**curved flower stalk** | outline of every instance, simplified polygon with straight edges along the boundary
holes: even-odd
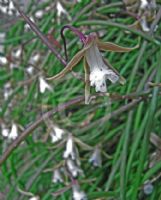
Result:
[[[96,92],[107,92],[106,80],[110,80],[113,84],[114,83],[118,81],[122,84],[126,83],[125,82],[125,79],[110,65],[108,61],[105,61],[105,60],[102,56],[100,51],[104,51],[123,52],[128,52],[136,48],[137,47],[131,48],[121,47],[121,46],[108,42],[103,42],[99,40],[97,36],[93,33],[87,36],[83,35],[82,33],[78,34],[78,29],[76,33],[74,27],[74,32],[79,36],[84,46],[70,61],[64,69],[58,74],[52,77],[46,79],[49,80],[58,79],[63,77],[64,76],[74,68],[81,60],[82,59],[84,60],[85,80],[85,103],[88,104],[90,99],[90,86],[96,87],[95,88]],[[73,31],[73,28],[70,29]]]

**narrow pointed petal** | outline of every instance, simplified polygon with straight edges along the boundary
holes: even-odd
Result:
[[[121,76],[117,70],[109,63],[110,62],[104,59],[105,64],[111,69],[119,76],[119,80],[120,84],[124,85],[126,83],[126,79],[122,76]]]
[[[73,68],[74,67],[78,64],[83,57],[85,53],[85,52],[89,47],[90,49],[91,44],[88,45],[78,52],[71,60],[67,65],[61,72],[56,75],[52,77],[47,78],[47,80],[52,80],[56,79],[61,78],[67,73],[71,71]]]
[[[105,51],[121,52],[129,52],[139,47],[139,45],[134,46],[136,47],[129,48],[120,46],[113,43],[107,42],[102,42],[98,40],[97,39],[97,44],[99,49]]]
[[[84,59],[84,63],[85,77],[85,104],[89,104],[90,100],[90,87],[89,74],[90,72],[88,64],[85,58]]]

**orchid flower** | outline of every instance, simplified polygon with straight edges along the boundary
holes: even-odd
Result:
[[[96,87],[95,88],[96,92],[107,92],[106,79],[110,80],[113,84],[114,83],[118,80],[121,84],[125,84],[125,79],[121,76],[119,74],[110,64],[110,63],[103,58],[100,51],[105,51],[124,52],[128,52],[136,48],[137,47],[131,48],[125,48],[109,42],[104,42],[100,41],[96,35],[97,34],[91,34],[87,36],[86,36],[80,32],[75,28],[70,26],[66,26],[65,28],[69,28],[78,35],[84,45],[83,49],[82,49],[76,54],[62,71],[56,75],[47,79],[47,80],[51,80],[61,78],[64,76],[74,68],[81,60],[82,59],[84,60],[85,80],[85,103],[87,104],[89,103],[90,91],[90,86]]]
[[[129,14],[136,18],[137,21],[135,22],[131,25],[129,27],[136,29],[140,29],[145,32],[149,32],[150,30],[150,24],[152,23],[156,16],[156,8],[157,8],[156,4],[156,0],[123,0],[124,3],[127,11],[128,11]],[[157,27],[156,25],[154,31],[158,28]]]
[[[8,137],[9,135],[9,129],[4,125],[6,124],[2,124],[1,127],[1,133],[3,137]]]
[[[71,159],[67,159],[66,162],[67,168],[68,170],[75,179],[78,175],[83,175],[83,173],[82,169],[78,166],[77,167],[77,163]]]
[[[64,134],[64,130],[55,125],[52,126],[52,131],[50,133],[53,144],[54,143],[62,139],[62,138]]]
[[[140,24],[140,25],[143,31],[146,32],[150,31],[149,22],[151,23],[155,18],[156,14],[156,4],[155,0],[151,1],[145,0],[141,0],[140,4],[139,13],[140,17],[141,15]]]
[[[73,185],[72,187],[73,195],[73,200],[87,200],[87,197],[84,191],[81,191],[80,187],[77,183],[77,185]]]
[[[94,167],[101,167],[102,166],[102,162],[101,151],[97,146],[94,150],[94,151],[91,156],[89,160],[89,162],[93,164]]]
[[[30,200],[40,200],[39,196],[34,196],[30,198],[28,199]]]
[[[44,78],[40,76],[39,79],[39,85],[40,93],[44,93],[46,90],[46,89],[50,91],[52,91],[52,89],[50,85],[46,82]]]
[[[154,188],[154,187],[151,181],[149,180],[147,180],[144,184],[143,188],[144,194],[149,195],[153,192]]]
[[[77,156],[76,149],[73,138],[71,134],[69,134],[68,137],[66,145],[66,150],[64,152],[63,156],[66,160],[66,158],[70,158],[70,156],[72,160],[76,160]]]
[[[62,183],[63,181],[62,175],[61,174],[60,169],[55,169],[54,172],[52,182],[55,183]]]
[[[58,1],[56,6],[58,19],[58,24],[60,24],[60,18],[62,14],[66,15],[66,16],[70,22],[71,18],[67,11],[66,11],[60,2]]]
[[[13,140],[17,138],[18,136],[18,128],[16,124],[14,123],[13,122],[11,129],[11,130],[8,136],[9,139],[13,139]]]

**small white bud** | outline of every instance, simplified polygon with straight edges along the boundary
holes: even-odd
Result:
[[[52,143],[54,143],[62,139],[63,133],[64,135],[64,130],[59,128],[60,127],[58,127],[54,125],[52,128],[54,129],[50,132],[50,133],[52,141]]]
[[[87,200],[87,196],[86,196],[85,192],[84,192],[80,190],[80,186],[78,185],[74,185],[72,186],[73,194],[73,200]]]
[[[141,0],[141,3],[140,8],[142,9],[146,9],[148,5],[148,1],[146,0]]]
[[[43,10],[38,10],[37,12],[36,10],[35,16],[37,19],[41,19],[42,18],[44,14]]]
[[[11,84],[9,82],[5,84],[4,87],[4,94],[3,92],[4,98],[5,100],[9,100],[8,99],[12,93],[13,91],[11,87]]]
[[[2,56],[0,56],[0,65],[6,65],[8,62],[6,57]]]
[[[50,91],[52,91],[52,90],[51,86],[47,83],[43,77],[39,77],[39,88],[41,93],[43,93],[47,90],[46,89]]]
[[[93,166],[97,167],[101,167],[102,165],[101,151],[97,146],[94,151],[89,160],[89,162],[93,164]]]
[[[13,122],[11,129],[11,130],[8,137],[9,139],[13,139],[13,140],[17,138],[18,136],[18,129],[16,124],[14,123]]]
[[[66,144],[66,149],[63,155],[64,158],[67,159],[65,158],[70,158],[70,156],[72,160],[75,160],[77,156],[76,153],[76,149],[74,148],[76,148],[74,144],[73,138],[71,134],[69,134],[68,137]]]
[[[2,132],[1,133],[3,137],[8,137],[9,133],[9,128],[8,130],[4,124],[1,125],[1,130]]]
[[[16,48],[18,49],[14,49],[11,54],[12,57],[16,59],[19,59],[21,55],[22,51],[21,48]]]
[[[76,164],[73,160],[69,159],[67,159],[67,163],[66,161],[67,167],[69,171],[72,175],[75,179],[79,174],[83,174],[83,172]]]
[[[143,188],[144,194],[149,195],[153,192],[154,187],[150,181],[146,182],[148,183],[145,183]]]
[[[28,199],[30,200],[40,200],[39,196],[34,196],[30,198]]]
[[[55,169],[54,172],[52,182],[55,183],[62,183],[63,181],[63,179],[61,173],[59,169]]]
[[[34,67],[30,65],[30,67],[29,65],[26,69],[26,72],[31,75],[33,74],[34,68]]]
[[[57,10],[57,14],[59,18],[60,17],[62,13],[66,14],[66,11],[63,7],[59,1],[57,3],[57,8],[56,6]]]

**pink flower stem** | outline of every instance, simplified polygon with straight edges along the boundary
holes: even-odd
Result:
[[[77,35],[80,39],[82,43],[85,43],[86,39],[86,36],[76,28],[70,25],[65,25],[61,30],[61,36],[63,40],[64,46],[64,48],[66,60],[67,62],[68,58],[67,54],[66,41],[64,35],[64,33],[63,33],[65,29],[69,29]]]

